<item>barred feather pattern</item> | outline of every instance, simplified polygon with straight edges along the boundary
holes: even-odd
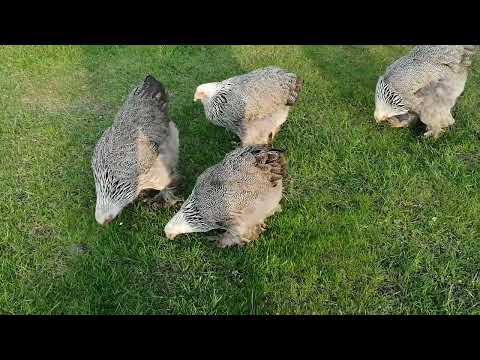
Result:
[[[137,195],[137,174],[138,170],[136,156],[136,147],[134,143],[127,140],[130,136],[114,136],[119,132],[114,128],[110,128],[105,131],[102,137],[96,146],[94,156],[92,162],[92,167],[96,188],[97,202],[97,206],[104,208],[108,208],[112,206],[123,207],[135,199]],[[119,142],[121,146],[117,146]]]
[[[224,127],[241,136],[244,127],[248,126],[249,122],[266,117],[278,110],[282,107],[294,105],[301,89],[301,80],[294,74],[280,68],[271,66],[266,68],[258,69],[246,74],[240,75],[230,78],[218,83],[218,89],[214,96],[204,103],[205,110],[207,118],[213,123],[219,126]]]
[[[95,182],[97,198],[97,208],[106,210],[114,208],[123,208],[134,200],[138,195],[138,176],[147,173],[170,137],[169,122],[167,108],[168,98],[163,85],[151,76],[147,76],[141,84],[133,89],[117,114],[111,127],[106,130],[96,144],[92,160],[92,168]]]
[[[205,108],[207,118],[213,123],[218,126],[226,128],[238,135],[240,130],[241,122],[245,112],[245,98],[235,95],[232,90],[234,84],[228,80],[222,82],[216,94],[206,103]]]
[[[381,77],[377,83],[376,90],[376,101],[385,105],[387,105],[393,110],[392,113],[398,114],[402,114],[407,112],[408,110],[403,101],[401,97],[393,88],[393,87],[384,81]],[[379,106],[378,102],[376,106]]]
[[[428,86],[432,83],[440,81],[454,82],[456,87],[459,82],[462,87],[466,81],[467,72],[471,64],[472,57],[476,51],[476,47],[468,45],[423,45],[415,47],[408,53],[391,64],[387,69],[381,80],[392,88],[401,99],[401,103],[409,110],[416,112],[421,112],[422,98],[416,95],[420,90]],[[395,95],[388,99],[388,96],[383,96],[393,108],[396,106],[395,101],[398,101]],[[382,95],[382,91],[377,91],[376,96]],[[377,87],[384,88],[380,83]]]
[[[192,192],[175,216],[170,220],[169,224],[184,222],[188,223],[191,228],[198,232],[205,232],[215,229],[227,229],[247,207],[264,194],[281,184],[285,169],[283,156],[280,150],[271,149],[262,145],[257,145],[237,149],[227,154],[222,162],[209,168],[199,176]]]

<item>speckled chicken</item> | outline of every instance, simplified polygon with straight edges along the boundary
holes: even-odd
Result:
[[[453,125],[455,121],[451,113],[457,99],[463,92],[474,53],[478,50],[478,46],[470,45],[424,45],[415,47],[406,55],[396,61],[388,67],[384,75],[379,78],[376,88],[376,106],[374,115],[377,122],[389,120],[392,127],[407,127],[419,119],[426,125],[427,129],[423,136],[437,137],[448,127]]]
[[[173,192],[177,178],[176,171],[179,144],[178,131],[175,124],[168,116],[168,98],[167,93],[163,85],[150,75],[145,78],[143,82],[132,91],[116,116],[112,126],[105,131],[97,144],[93,155],[92,164],[96,190],[96,202],[95,219],[102,225],[110,222],[129,204],[134,201],[143,190],[152,189],[161,191],[155,199],[163,201],[164,205],[172,205],[178,201]]]
[[[225,128],[236,134],[241,140],[242,146],[272,143],[274,138],[281,126],[286,121],[291,106],[295,104],[303,84],[302,80],[296,75],[278,67],[267,67],[245,74],[236,76],[223,81],[203,84],[197,87],[194,97],[195,101],[200,100],[203,104],[207,119],[214,124]]]
[[[218,247],[226,247],[234,245],[243,245],[258,238],[261,233],[266,229],[265,220],[281,209],[279,204],[282,197],[282,181],[285,171],[285,163],[283,153],[279,150],[271,149],[264,145],[256,145],[237,149],[227,154],[222,162],[206,170],[198,178],[191,194],[179,210],[165,227],[165,234],[169,239],[173,239],[180,234],[196,232],[206,232],[216,229],[223,229],[227,231],[217,241]]]

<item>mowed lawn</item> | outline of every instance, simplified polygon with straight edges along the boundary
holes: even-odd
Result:
[[[0,312],[6,314],[465,314],[480,314],[480,61],[476,64],[453,114],[458,123],[437,141],[422,139],[423,128],[397,129],[376,125],[373,119],[375,82],[387,66],[411,47],[401,46],[1,46],[0,59]],[[193,102],[195,86],[270,65],[283,67],[304,77],[304,88],[297,103],[275,141],[275,147],[287,150],[288,170],[282,212],[268,220],[269,229],[259,240],[244,248],[218,249],[202,234],[183,236],[171,241],[164,238],[163,227],[176,210],[154,208],[140,201],[125,209],[112,225],[103,228],[94,221],[95,191],[90,162],[95,143],[108,126],[131,89],[150,73],[165,84],[171,96],[170,113],[180,131],[180,170],[185,180],[179,191],[186,199],[199,175],[233,149],[237,138],[206,121],[202,106]]]

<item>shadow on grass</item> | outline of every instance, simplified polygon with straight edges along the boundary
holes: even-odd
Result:
[[[381,65],[372,56],[367,47],[351,46],[304,46],[304,55],[311,60],[322,71],[322,75],[332,84],[331,90],[339,103],[353,105],[362,109],[368,109],[372,107],[372,100],[374,96],[375,87],[378,76],[383,71]]]

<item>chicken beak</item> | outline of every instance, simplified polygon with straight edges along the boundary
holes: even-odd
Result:
[[[388,118],[384,115],[380,115],[376,113],[374,115],[375,120],[377,124],[382,122],[386,120]]]
[[[104,218],[102,218],[96,217],[96,219],[97,223],[101,225],[101,226],[105,226],[112,223],[113,221],[113,216],[110,215]]]
[[[174,240],[177,235],[173,233],[170,233],[165,236],[170,240]]]
[[[195,92],[194,97],[194,102],[196,102],[200,100],[202,100],[205,95],[204,92],[200,91],[196,91],[198,92]]]

